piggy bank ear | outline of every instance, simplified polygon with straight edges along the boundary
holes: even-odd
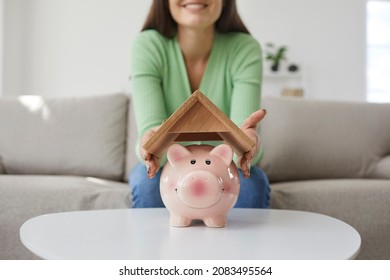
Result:
[[[168,148],[167,153],[167,158],[169,162],[173,165],[174,165],[176,161],[180,160],[182,158],[191,155],[191,152],[185,147],[179,144],[173,144]]]
[[[232,148],[228,145],[224,144],[222,144],[217,146],[209,153],[215,155],[221,158],[226,164],[228,166],[230,165],[233,158],[233,152]]]

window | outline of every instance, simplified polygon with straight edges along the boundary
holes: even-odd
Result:
[[[390,103],[390,0],[369,0],[367,3],[367,99],[369,102]]]

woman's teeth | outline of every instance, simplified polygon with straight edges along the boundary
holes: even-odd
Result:
[[[187,8],[195,10],[199,10],[204,8],[208,6],[207,5],[198,3],[190,3],[183,6],[186,8]]]

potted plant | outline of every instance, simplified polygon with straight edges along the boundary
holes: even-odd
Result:
[[[286,58],[285,54],[286,56],[287,47],[285,46],[276,47],[273,43],[267,43],[266,46],[267,46],[266,53],[266,60],[270,61],[271,63],[271,70],[275,72],[278,71],[281,60],[287,59]]]

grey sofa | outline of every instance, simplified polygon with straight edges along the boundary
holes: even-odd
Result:
[[[390,259],[390,115],[390,104],[379,104],[321,101],[310,101],[306,100],[265,98],[262,106],[269,112],[261,127],[264,150],[264,156],[261,165],[269,176],[272,188],[272,208],[310,211],[329,215],[349,223],[360,233],[362,240],[361,250],[358,259]]]
[[[36,258],[21,243],[19,237],[19,229],[23,222],[35,216],[55,212],[110,208],[127,208],[131,206],[129,186],[126,182],[126,152],[128,128],[129,98],[121,94],[112,94],[99,96],[72,98],[43,98],[36,96],[25,96],[17,98],[0,97],[0,259],[29,259]]]
[[[19,229],[23,222],[35,216],[54,212],[109,208],[131,208],[130,188],[127,179],[129,171],[137,161],[134,152],[136,133],[131,107],[131,99],[121,93],[97,96],[72,98],[68,97],[47,98],[37,97],[0,98],[0,259],[35,259],[34,255],[24,248],[19,239]],[[291,99],[263,98],[263,107],[269,111],[261,126],[264,154],[261,165],[270,177],[272,191],[272,208],[304,210],[322,213],[341,219],[355,227],[362,237],[361,259],[390,259],[390,221],[387,216],[390,211],[390,114],[390,105],[312,101]]]

